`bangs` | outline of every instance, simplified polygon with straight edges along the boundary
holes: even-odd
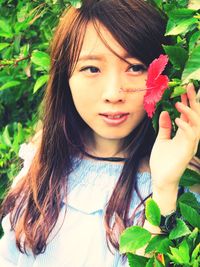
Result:
[[[88,23],[92,23],[99,37],[109,50],[121,59],[128,63],[125,59],[121,58],[109,45],[100,31],[99,26],[102,25],[110,32],[113,37],[119,44],[130,56],[139,59],[147,68],[151,62],[161,54],[164,53],[162,44],[167,44],[168,42],[164,35],[166,27],[166,21],[159,15],[161,14],[148,4],[143,1],[124,1],[108,0],[102,0],[100,1],[91,1],[89,6],[83,4],[81,8],[75,9],[72,6],[76,15],[73,20],[72,20],[68,38],[69,42],[67,51],[67,60],[66,58],[68,78],[70,78],[78,61],[85,35]]]
[[[100,1],[92,1],[95,3],[89,7],[83,5],[80,9],[80,16],[92,22],[99,36],[104,43],[115,55],[119,56],[109,46],[104,39],[99,30],[99,22],[110,32],[113,37],[127,52],[131,57],[135,57],[147,66],[157,57],[163,52],[162,44],[166,43],[164,36],[166,26],[166,22],[154,8],[148,5],[143,1],[124,1],[120,3],[115,0],[104,0]]]

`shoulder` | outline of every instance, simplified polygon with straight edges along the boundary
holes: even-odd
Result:
[[[12,185],[12,187],[14,187],[20,179],[26,175],[27,174],[32,162],[37,150],[39,147],[41,140],[42,135],[42,131],[40,130],[34,135],[28,143],[24,143],[20,146],[19,153],[18,152],[19,158],[20,158],[24,161],[23,162],[22,168],[18,174],[14,179]]]

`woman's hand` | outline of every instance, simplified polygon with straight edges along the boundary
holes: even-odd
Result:
[[[196,93],[192,84],[187,85],[187,93],[182,96],[182,103],[176,103],[176,108],[181,114],[180,118],[175,119],[178,129],[175,136],[171,139],[171,121],[168,112],[165,111],[161,113],[159,121],[159,132],[154,145],[152,151],[150,158],[150,165],[152,180],[153,191],[159,191],[161,192],[173,190],[178,188],[179,181],[183,173],[190,161],[196,153],[200,137],[200,103],[196,101]]]

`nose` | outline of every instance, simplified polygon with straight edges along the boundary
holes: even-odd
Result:
[[[125,95],[121,89],[122,87],[122,82],[119,76],[120,75],[114,75],[114,73],[111,77],[107,78],[107,81],[104,87],[102,97],[104,102],[109,103],[121,103],[125,102]]]

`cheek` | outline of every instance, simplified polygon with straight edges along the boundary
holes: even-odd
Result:
[[[146,93],[146,91],[141,91],[139,92],[134,92],[130,93],[130,102],[133,108],[135,108],[137,110],[144,110],[144,97]]]
[[[69,80],[69,83],[72,96],[73,101],[76,108],[80,115],[82,115],[86,113],[87,109],[87,107],[92,107],[92,104],[95,104],[95,94],[90,94],[92,93],[88,91],[88,87],[84,85],[84,84],[81,79],[80,79],[73,77]]]
[[[130,98],[129,106],[129,110],[134,114],[134,118],[136,119],[136,117],[139,123],[144,117],[146,113],[145,109],[144,108],[144,96],[146,92],[145,91],[143,92],[137,92],[131,93]]]

